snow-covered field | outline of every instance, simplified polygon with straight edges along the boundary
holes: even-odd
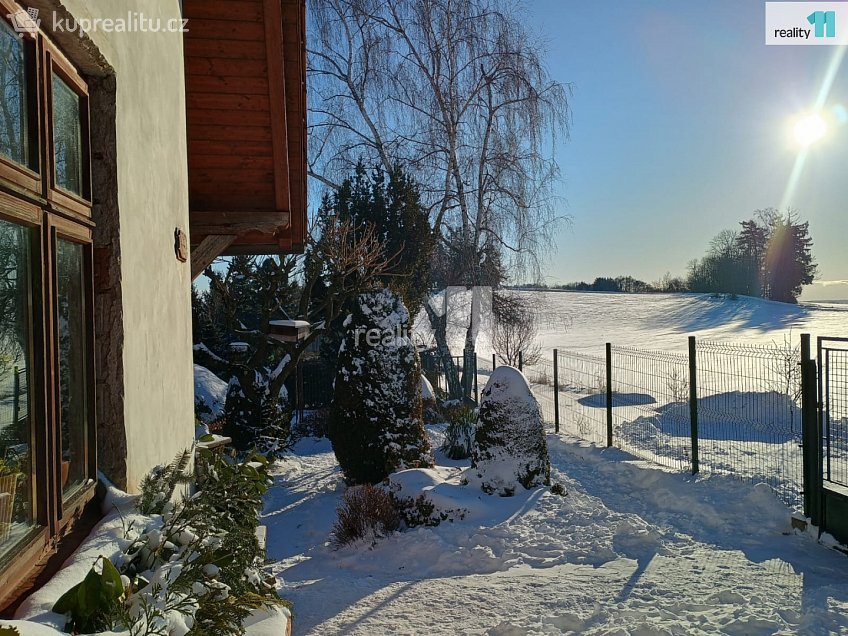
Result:
[[[828,303],[806,303],[791,305],[749,297],[717,298],[702,294],[639,294],[524,291],[516,293],[530,302],[536,311],[539,324],[539,341],[544,351],[557,349],[603,355],[603,343],[685,353],[689,334],[707,340],[754,344],[782,344],[784,335],[797,339],[801,333],[810,333],[814,336],[833,336],[848,335],[848,304]],[[468,300],[459,294],[455,303],[449,304],[449,335],[454,355],[460,355],[468,319]],[[477,348],[479,355],[491,357],[491,345],[487,338],[487,325],[484,319]],[[414,328],[422,341],[431,340],[426,315],[420,314]]]
[[[772,486],[789,506],[800,507],[802,487],[799,374],[787,382],[785,371],[798,369],[794,358],[787,363],[782,355],[799,345],[801,332],[819,336],[848,336],[848,304],[809,303],[795,306],[748,297],[722,298],[693,294],[635,294],[547,292],[511,292],[519,295],[535,310],[539,331],[537,340],[542,350],[542,363],[525,368],[549,425],[554,421],[552,350],[559,349],[559,402],[561,431],[589,441],[606,444],[604,345],[607,341],[615,345],[613,379],[614,445],[678,471],[691,469],[691,447],[688,398],[688,335],[695,335],[699,343],[716,342],[750,348],[741,350],[699,345],[699,398],[700,470],[735,475],[752,483],[765,482]],[[449,337],[455,356],[461,352],[469,317],[470,291],[448,297]],[[491,363],[491,326],[483,310],[478,339],[479,386],[484,386]],[[431,341],[427,317],[420,315],[415,327],[419,341]],[[848,449],[834,447],[832,453],[848,463]],[[781,349],[772,353],[750,349],[751,344]]]
[[[722,476],[695,477],[654,468],[617,449],[601,449],[572,438],[548,435],[553,480],[566,486],[568,494],[561,498],[541,487],[510,498],[486,497],[485,515],[392,535],[373,546],[359,544],[334,551],[328,540],[344,484],[327,439],[304,438],[274,469],[275,484],[267,495],[263,521],[268,527],[268,555],[284,582],[281,594],[294,602],[296,634],[703,634],[848,633],[848,557],[790,530],[789,513],[768,487],[747,485]],[[440,432],[431,428],[431,439],[438,445]]]

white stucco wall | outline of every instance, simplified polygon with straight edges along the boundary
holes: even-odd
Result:
[[[190,267],[175,258],[173,232],[178,227],[188,232],[188,191],[183,48],[182,33],[112,32],[101,31],[87,33],[115,71],[117,87],[116,110],[118,205],[119,210],[123,321],[124,421],[127,439],[127,484],[131,492],[151,467],[170,461],[177,452],[190,446],[194,437],[192,355],[191,342]],[[165,24],[169,19],[180,18],[179,0],[62,0],[62,4],[76,17],[126,19],[130,10]]]

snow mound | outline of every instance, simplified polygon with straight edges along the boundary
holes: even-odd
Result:
[[[205,423],[213,422],[223,417],[228,385],[207,368],[194,363],[194,379],[195,405],[203,405],[198,411],[199,418]]]
[[[435,393],[433,388],[431,384],[427,378],[422,374],[421,377],[421,385],[422,399],[425,401],[435,401]]]

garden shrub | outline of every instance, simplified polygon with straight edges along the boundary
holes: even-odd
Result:
[[[333,542],[338,548],[361,540],[373,542],[395,531],[400,527],[401,517],[392,496],[381,487],[366,484],[348,488],[343,495],[341,504],[337,509],[338,517],[332,529]]]
[[[403,331],[410,317],[400,298],[392,291],[384,289],[361,295],[344,324],[345,329],[338,357],[333,403],[330,410],[328,430],[335,454],[349,484],[378,483],[395,471],[407,468],[433,466],[433,461],[423,424],[419,358],[413,342]]]
[[[114,563],[101,556],[84,581],[64,594],[52,609],[68,616],[68,628],[77,633],[91,633],[95,631],[127,630],[134,636],[153,634],[194,634],[235,636],[244,633],[243,623],[253,610],[264,606],[285,605],[262,575],[263,554],[256,537],[257,518],[269,480],[266,472],[267,460],[257,455],[241,463],[224,454],[201,449],[197,455],[195,464],[198,492],[175,503],[161,495],[168,492],[177,475],[183,475],[185,453],[144,481],[137,508],[158,511],[143,528],[126,527],[126,546]]]
[[[282,390],[280,395],[273,396],[269,390],[268,377],[258,372],[250,388],[244,388],[234,376],[228,386],[225,408],[225,422],[223,434],[233,439],[233,446],[241,452],[257,450],[275,460],[287,446],[291,431],[292,411]]]
[[[445,521],[463,520],[469,511],[464,508],[453,508],[447,509],[439,508],[424,492],[415,497],[402,497],[392,493],[395,505],[406,527],[411,528],[421,526],[434,527]]]
[[[456,460],[466,459],[471,456],[475,436],[477,415],[476,410],[467,406],[451,409],[449,413],[449,419],[441,449],[448,458]]]
[[[479,481],[484,492],[512,496],[519,485],[527,489],[542,485],[550,485],[550,465],[543,422],[538,404],[524,375],[513,367],[503,366],[494,370],[482,394],[472,456],[472,473]]]
[[[165,505],[172,500],[177,487],[181,485],[188,485],[192,481],[191,458],[191,451],[186,450],[176,456],[172,462],[166,466],[160,466],[155,468],[147,475],[143,479],[140,485],[141,494],[136,504],[137,509],[143,514],[149,515],[154,514],[161,514]]]

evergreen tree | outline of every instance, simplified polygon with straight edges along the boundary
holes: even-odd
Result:
[[[767,248],[764,261],[764,268],[766,297],[782,302],[796,303],[804,285],[811,284],[815,278],[817,267],[812,256],[812,240],[809,233],[809,222],[800,222],[791,210],[785,217],[781,215],[772,220]]]
[[[403,331],[408,324],[409,316],[399,296],[389,289],[362,294],[354,305],[352,313],[344,321],[344,337],[338,355],[338,366],[335,379],[335,393],[329,419],[329,436],[336,456],[349,484],[376,483],[384,479],[391,473],[401,469],[432,466],[433,462],[422,418],[421,375],[418,354],[410,338]]]
[[[502,496],[513,496],[518,486],[528,489],[538,486],[550,485],[550,465],[545,430],[538,403],[524,375],[514,367],[502,366],[493,371],[482,393],[474,444],[472,448],[472,481],[479,482],[481,488],[488,494],[497,493]]]
[[[818,269],[812,255],[812,239],[809,233],[809,223],[800,221],[791,209],[785,216],[773,208],[756,211],[755,217],[741,223],[742,230],[737,234],[725,230],[712,240],[710,252],[704,258],[690,262],[687,284],[690,290],[705,293],[726,293],[758,296],[782,302],[796,303],[804,285],[812,284]]]
[[[378,166],[369,173],[360,160],[352,177],[347,178],[333,195],[325,199],[322,206],[324,215],[336,215],[340,221],[351,220],[359,234],[371,226],[383,247],[384,257],[390,260],[390,266],[382,278],[383,284],[399,292],[414,320],[427,295],[430,277],[430,259],[436,242],[429,225],[427,212],[421,205],[419,187],[399,165],[387,172]]]
[[[744,294],[752,296],[760,296],[763,292],[763,264],[768,241],[768,229],[753,219],[741,222],[742,229],[739,233],[736,240],[740,258],[742,262],[742,270]]]

